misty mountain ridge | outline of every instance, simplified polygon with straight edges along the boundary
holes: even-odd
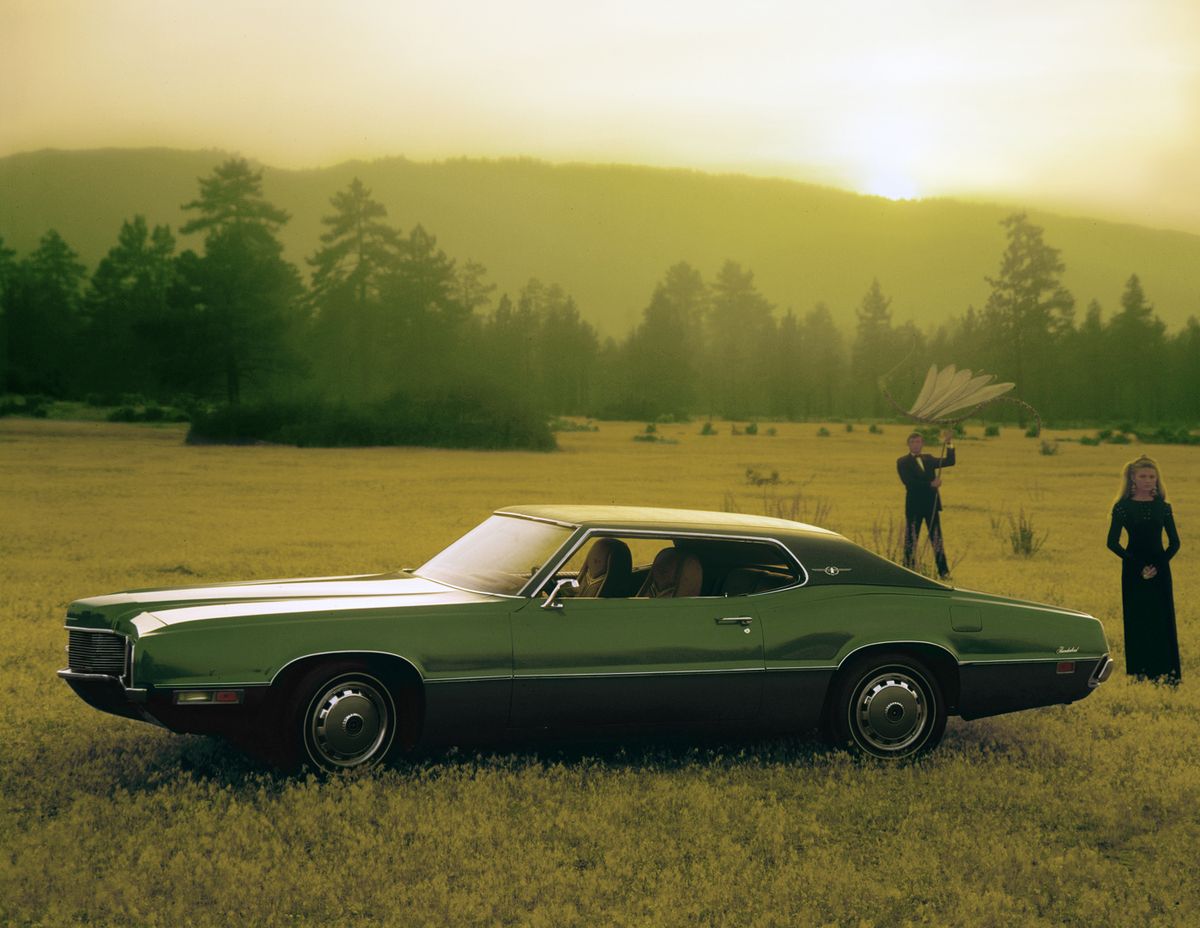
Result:
[[[912,321],[925,328],[984,305],[1006,243],[1000,220],[1017,210],[1011,206],[946,199],[895,201],[787,180],[636,166],[546,163],[532,159],[417,161],[396,157],[300,171],[261,166],[264,197],[293,214],[280,234],[289,258],[307,275],[306,257],[316,251],[331,197],[358,176],[388,210],[388,222],[406,232],[419,223],[460,263],[470,259],[484,263],[497,292],[515,296],[530,278],[558,284],[575,298],[582,315],[606,335],[621,336],[635,325],[669,266],[686,260],[711,281],[724,261],[732,260],[753,271],[760,290],[781,315],[790,309],[802,315],[821,301],[848,332],[872,279],[878,277],[897,324]],[[180,248],[201,248],[200,236],[178,236],[178,229],[190,216],[179,207],[198,196],[198,180],[231,155],[225,152],[155,149],[26,152],[0,159],[0,237],[23,256],[47,229],[56,228],[91,269],[115,243],[122,222],[138,213],[177,232]],[[1046,243],[1060,250],[1078,317],[1095,298],[1108,318],[1120,308],[1119,297],[1130,274],[1137,274],[1158,315],[1174,330],[1200,311],[1200,235],[1054,213],[1030,208],[1030,220],[1044,227]]]

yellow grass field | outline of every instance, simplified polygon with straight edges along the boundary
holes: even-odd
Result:
[[[383,570],[416,565],[496,508],[522,502],[584,502],[793,512],[873,546],[901,510],[902,489],[893,468],[908,428],[829,425],[780,423],[776,434],[699,436],[700,423],[657,426],[666,443],[633,442],[643,423],[601,423],[599,431],[561,433],[559,453],[185,446],[181,427],[0,419],[0,633],[5,661],[0,779],[0,925],[586,925],[891,926],[914,925],[1200,925],[1197,849],[1200,845],[1200,622],[1194,600],[1200,574],[1200,448],[1154,446],[1184,544],[1173,566],[1184,674],[1179,689],[1131,683],[1123,676],[1118,561],[1103,546],[1120,468],[1139,448],[1061,441],[1054,456],[1012,427],[990,440],[971,427],[943,486],[947,545],[957,585],[1083,608],[1104,621],[1119,672],[1084,702],[967,723],[952,719],[939,751],[919,762],[895,767],[856,761],[806,740],[631,740],[623,744],[517,745],[501,754],[449,751],[386,770],[324,782],[284,777],[207,738],[178,736],[86,708],[53,673],[64,663],[64,609],[73,598],[134,587]],[[1023,513],[1047,541],[1033,558],[1015,557],[1007,541],[1008,517]],[[781,482],[753,487],[747,471]]]

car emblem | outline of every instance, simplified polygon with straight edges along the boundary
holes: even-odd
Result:
[[[834,566],[828,566],[820,569],[821,571],[830,576],[836,576],[843,572],[848,572],[852,569]]]
[[[1078,646],[1073,646],[1069,647],[1063,646],[1059,646],[1056,653],[1061,654],[1066,654],[1075,653],[1079,650]]]

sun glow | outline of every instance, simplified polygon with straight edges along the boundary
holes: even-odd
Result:
[[[278,167],[314,167],[349,157],[533,156],[552,160],[644,163],[782,175],[894,199],[971,194],[1091,205],[1200,230],[1200,187],[1194,167],[1200,151],[1200,5],[1194,0],[1114,0],[1097,16],[1095,0],[1016,0],[991,6],[940,0],[857,0],[848,4],[761,0],[739,6],[692,0],[613,0],[605,4],[564,4],[557,0],[445,0],[440,5],[324,0],[242,0],[235,28],[205,0],[53,0],[7,0],[0,46],[0,156],[47,147],[82,148],[164,145],[237,151]]]
[[[860,192],[893,200],[906,200],[919,198],[922,194],[915,182],[902,168],[891,165],[882,165],[867,177],[866,181],[861,185]]]
[[[894,96],[886,101],[878,101],[875,106],[855,114],[842,128],[840,161],[848,166],[848,179],[851,186],[861,193],[899,200],[918,198],[923,193],[917,178],[921,166],[926,170],[937,163],[936,146],[932,144],[936,125],[918,111],[906,106],[904,101]]]

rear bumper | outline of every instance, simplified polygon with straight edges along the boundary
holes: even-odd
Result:
[[[981,662],[960,665],[959,713],[963,719],[974,719],[1037,707],[1070,703],[1086,697],[1111,675],[1113,664],[1109,654],[1100,657],[1074,661]],[[1073,666],[1068,673],[1062,669],[1067,663]]]
[[[1097,664],[1088,681],[1089,687],[1094,689],[1110,677],[1114,667],[1114,663],[1109,655],[1105,654]]]

